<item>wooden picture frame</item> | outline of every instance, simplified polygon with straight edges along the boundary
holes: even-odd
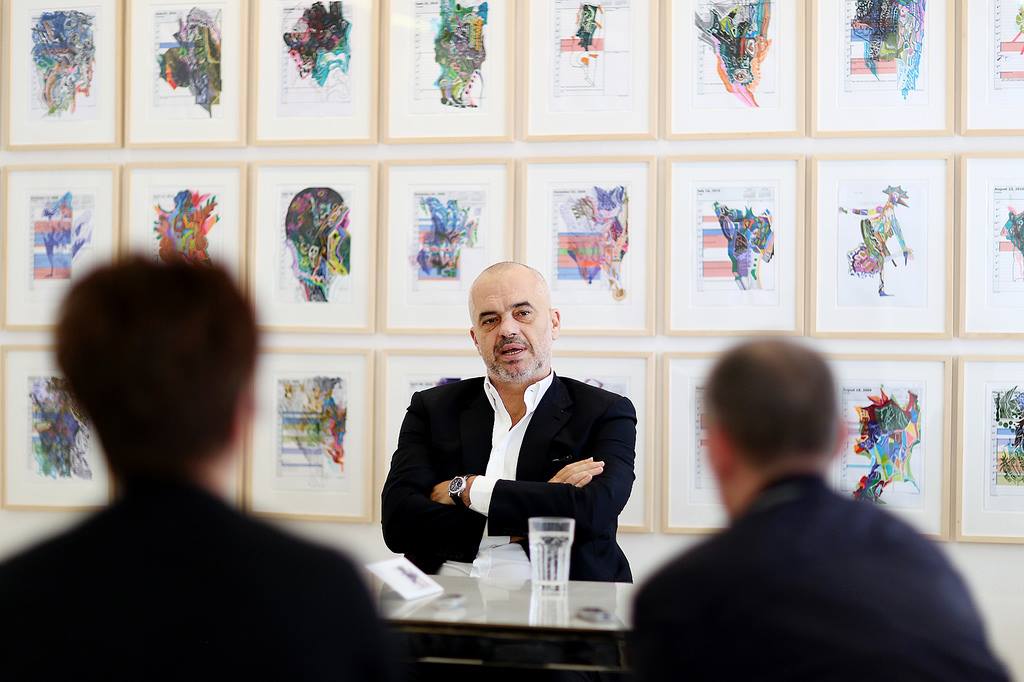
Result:
[[[453,104],[447,103],[446,98],[425,92],[416,98],[421,112],[410,112],[411,104],[399,89],[425,87],[429,82],[436,88],[435,73],[420,75],[393,51],[409,45],[416,46],[416,37],[395,38],[391,35],[395,24],[412,33],[417,30],[414,0],[383,0],[383,8],[381,25],[382,49],[381,129],[383,142],[393,144],[506,142],[513,140],[515,133],[515,64],[517,52],[515,3],[510,0],[489,0],[489,9],[502,8],[497,16],[507,19],[504,30],[491,32],[486,29],[496,21],[490,13],[484,20],[485,57],[479,67],[480,78],[467,84],[452,96]],[[495,81],[495,75],[499,79],[497,90],[500,96],[477,102],[471,94],[473,83],[484,83],[483,97],[488,98],[487,84]],[[498,54],[504,57],[504,63],[490,68]],[[442,126],[439,116],[448,116]],[[498,40],[498,49],[493,48],[493,40]],[[435,98],[442,101],[440,107],[434,102]]]
[[[587,179],[576,181],[573,189],[557,175],[582,168],[591,170],[589,178],[609,178],[590,182],[619,182],[618,178],[626,178],[632,183],[647,185],[637,194],[647,203],[638,210],[634,203],[638,196],[626,194],[630,224],[640,222],[642,239],[636,239],[637,231],[630,231],[630,249],[626,255],[636,254],[638,243],[643,245],[644,254],[630,265],[631,274],[621,275],[621,260],[616,277],[631,280],[617,289],[626,296],[640,288],[640,302],[625,310],[632,319],[605,326],[578,326],[568,318],[561,331],[562,335],[651,336],[655,330],[657,288],[655,252],[657,248],[656,215],[657,168],[655,158],[648,156],[611,157],[527,158],[519,160],[517,254],[520,261],[538,269],[551,286],[554,307],[561,307],[581,320],[598,315],[623,314],[617,307],[617,298],[605,273],[592,279],[587,284],[597,281],[610,285],[606,294],[599,298],[598,291],[578,294],[592,300],[583,303],[571,300],[578,292],[559,293],[558,279],[555,275],[550,250],[550,232],[555,212],[550,199],[546,207],[539,202],[530,202],[531,168],[543,169],[544,177],[538,179],[550,192],[577,193]],[[539,225],[549,232],[538,233],[536,244],[531,243],[529,225]],[[553,184],[566,185],[560,190],[555,190]],[[639,182],[639,173],[643,173],[643,183]],[[638,221],[632,217],[639,213],[641,217]],[[616,166],[623,175],[616,176]]]
[[[942,94],[927,96],[923,107],[898,104],[898,85],[890,90],[891,105],[883,107],[877,96],[872,98],[873,104],[869,107],[856,107],[850,102],[841,102],[838,89],[834,100],[825,96],[821,83],[831,65],[839,69],[840,41],[830,33],[823,37],[821,26],[824,14],[831,19],[836,19],[836,13],[845,11],[847,0],[811,0],[810,29],[811,43],[809,55],[811,91],[810,102],[810,133],[812,137],[883,137],[952,136],[954,132],[955,100],[955,0],[928,0],[925,20],[929,30],[942,30],[944,43],[934,49],[927,47],[928,59],[926,63],[927,92],[940,87]],[[832,114],[846,113],[850,121],[822,125],[823,112],[832,110]],[[904,102],[921,90],[915,82],[909,82],[902,97]],[[889,126],[886,120],[902,113],[906,118],[906,126]],[[835,47],[834,55],[822,54],[821,48],[826,45]],[[940,6],[941,18],[934,19],[935,4]],[[904,67],[905,72],[918,74],[919,62],[918,68]],[[856,66],[862,70],[872,68],[865,59],[865,64]],[[942,73],[931,75],[937,65]],[[876,64],[874,70],[876,81],[879,72]],[[823,102],[830,102],[828,110],[823,106]],[[871,92],[886,92],[873,87]],[[929,117],[935,121],[929,125],[926,121]],[[827,13],[823,13],[822,6],[827,7]],[[865,80],[869,74],[861,73]]]
[[[991,50],[994,46],[987,41],[993,34],[984,35],[996,25],[996,19],[991,12],[1003,10],[1003,14],[1010,15],[1000,4],[1008,0],[962,0],[960,4],[959,42],[960,46],[959,134],[963,136],[1024,136],[1024,129],[1019,124],[1019,111],[1024,102],[1024,87],[1020,87],[1015,98],[1011,92],[1000,96],[993,92],[991,77],[996,74],[981,64],[994,68]],[[1024,76],[1019,72],[1024,70],[1024,59],[1015,48],[1016,53],[1001,57],[1012,61],[1013,76],[1006,79],[1009,83],[1020,82]],[[972,93],[984,83],[984,90],[976,108],[972,107]],[[972,126],[972,113],[988,121]],[[1006,38],[1015,33],[1015,25],[1001,31]],[[986,38],[984,44],[972,49],[982,37]],[[1004,17],[999,17],[999,26],[1006,22]],[[980,27],[975,24],[978,19],[984,20]],[[977,12],[981,4],[985,5],[983,12]],[[1001,45],[999,52],[1004,52]]]
[[[880,504],[925,535],[937,540],[949,540],[952,536],[951,522],[953,473],[952,466],[953,389],[954,357],[947,355],[882,355],[851,353],[826,355],[839,393],[839,411],[848,424],[847,449],[835,457],[830,468],[830,484],[838,494],[850,496],[849,480],[843,481],[843,463],[849,449],[858,436],[857,429],[846,410],[843,394],[851,384],[861,383],[864,390],[864,380],[852,378],[845,366],[851,363],[872,363],[884,367],[897,365],[916,366],[918,376],[912,377],[913,371],[903,371],[906,376],[894,378],[888,394],[884,386],[872,383],[871,391],[857,390],[860,394],[891,398],[899,409],[910,409],[899,405],[900,397],[892,395],[891,389],[901,383],[916,382],[927,390],[929,385],[939,384],[942,396],[940,407],[932,407],[930,395],[919,404],[918,412],[927,418],[918,436],[927,447],[924,465],[918,456],[913,467],[907,464],[907,472],[917,472],[925,487],[923,492],[915,481],[921,495],[919,508],[908,507],[905,491],[896,490],[901,482],[894,479],[884,485],[885,492],[879,491]],[[935,415],[940,414],[942,437],[935,447],[930,446],[929,434],[934,430]],[[937,475],[942,475],[938,493],[929,496],[928,491]],[[854,463],[850,468],[863,470],[868,467],[862,463]],[[926,458],[937,450],[938,462]],[[866,490],[864,501],[870,500],[871,490]],[[940,365],[930,369],[925,365]],[[866,475],[860,482],[865,483]],[[894,374],[900,370],[893,368]],[[869,399],[868,405],[875,403]]]
[[[261,352],[261,363],[254,382],[258,412],[247,435],[245,453],[245,509],[254,515],[269,518],[360,523],[371,522],[373,509],[374,449],[374,354],[372,350],[354,349],[295,349],[273,348]],[[333,404],[336,390],[344,391],[345,401],[341,436],[348,442],[328,443],[323,439],[340,440],[336,431],[316,429],[319,441],[307,443],[308,450],[297,444],[300,454],[281,458],[280,445],[287,437],[283,432],[278,395],[285,380],[294,383],[283,391],[296,390],[295,382],[308,380],[319,382],[309,391],[327,390]],[[274,441],[275,431],[279,445],[273,448],[278,458],[278,465],[265,464],[258,458],[265,443]],[[324,400],[321,406],[322,413],[311,418],[338,421],[337,406]],[[351,456],[353,435],[362,457],[347,467],[356,470],[349,481],[344,469]],[[291,464],[301,460],[303,464],[295,475],[281,475]],[[341,474],[335,471],[338,453],[330,450],[335,444],[341,448]],[[362,390],[351,391],[346,382],[363,382]],[[272,387],[275,398],[261,397],[260,390]],[[334,377],[322,362],[336,361]],[[360,427],[360,431],[353,431],[353,421]],[[344,505],[348,506],[340,512],[333,511]],[[289,417],[301,421],[302,415]],[[319,466],[312,459],[322,460]],[[303,475],[302,468],[310,469]]]
[[[806,161],[804,155],[755,155],[733,156],[710,155],[668,157],[663,160],[661,195],[664,237],[661,260],[663,297],[661,330],[669,336],[803,335],[805,321],[806,199],[805,195]],[[702,306],[691,305],[678,311],[679,315],[708,318],[705,324],[679,325],[674,320],[674,302],[677,298],[692,300],[697,294],[690,280],[685,286],[677,285],[677,277],[699,270],[694,261],[681,268],[672,267],[672,262],[676,255],[697,258],[697,248],[687,241],[684,255],[676,251],[678,239],[675,235],[677,224],[692,224],[683,216],[676,216],[675,205],[682,204],[692,210],[697,202],[697,197],[681,198],[682,194],[674,185],[676,164],[707,167],[709,173],[706,182],[721,185],[735,184],[736,167],[761,169],[761,179],[756,180],[779,194],[771,199],[770,213],[773,218],[781,215],[790,215],[793,221],[789,236],[794,246],[790,252],[791,263],[777,276],[776,287],[788,286],[792,290],[791,311],[783,309],[788,305],[780,298],[778,306],[728,305],[723,301],[709,302]],[[710,324],[710,319],[716,312],[727,308],[740,312],[745,310],[757,318],[750,327]],[[788,196],[783,164],[794,163],[792,183],[793,197]],[[762,291],[737,291],[733,292],[717,292],[717,296],[762,296]],[[772,258],[767,267],[777,262],[772,234]],[[746,188],[735,186],[747,195],[755,181]],[[728,244],[728,240],[719,228],[719,238]],[[758,175],[757,171],[751,170],[748,175]],[[777,176],[770,175],[774,166]],[[714,253],[721,255],[719,247]],[[777,190],[771,184],[779,185]]]
[[[123,61],[124,9],[121,0],[66,0],[54,14],[98,8],[102,14],[92,16],[93,21],[110,12],[114,15],[102,23],[90,27],[89,39],[94,41],[93,51],[94,57],[88,69],[77,68],[64,70],[64,78],[74,78],[76,74],[88,73],[86,84],[72,83],[70,101],[59,96],[68,89],[58,89],[57,96],[52,99],[41,94],[43,103],[32,96],[39,84],[30,82],[28,49],[18,55],[14,53],[15,46],[29,48],[23,35],[16,37],[14,33],[16,24],[27,29],[20,19],[31,19],[31,14],[23,17],[22,12],[49,11],[54,5],[38,0],[10,0],[3,6],[3,145],[14,152],[53,149],[91,149],[116,148],[122,146]],[[24,111],[16,109],[15,102],[26,105]],[[55,66],[50,78],[58,77]],[[99,91],[94,98],[92,90],[98,86]],[[47,118],[55,112],[58,117],[54,120]],[[16,71],[26,78],[15,76]]]
[[[630,12],[637,6],[644,7],[648,16],[635,21],[630,17],[632,36],[631,45],[648,45],[647,51],[635,50],[644,59],[632,60],[630,84],[636,81],[644,83],[640,93],[630,95],[632,107],[598,111],[592,107],[569,107],[568,103],[560,104],[558,111],[540,107],[539,95],[547,89],[547,80],[535,90],[534,65],[539,56],[546,53],[534,46],[534,29],[550,28],[545,18],[535,13],[539,8],[551,12],[553,3],[565,3],[565,12],[576,12],[575,7],[570,8],[567,0],[531,0],[520,3],[522,33],[526,39],[525,64],[520,70],[520,127],[522,139],[529,141],[620,140],[656,140],[658,129],[658,57],[659,13],[658,0],[630,0]],[[596,93],[596,75],[589,75],[590,83],[569,87],[581,91],[589,87],[595,94],[586,95],[592,99],[611,96],[606,92]],[[595,43],[604,39],[596,32],[606,30],[606,24],[599,22],[598,29],[592,33]],[[637,39],[637,33],[646,29],[648,37],[646,41]],[[590,71],[593,61],[575,65]],[[579,44],[580,50],[566,48],[566,52],[587,51]],[[575,31],[566,29],[563,34],[571,37]],[[588,121],[586,126],[579,118],[584,113]],[[545,37],[541,44],[555,42]],[[541,122],[546,124],[545,129],[538,129]],[[538,62],[538,70],[546,64]]]
[[[695,483],[695,488],[686,490],[688,498],[701,498],[686,500],[687,505],[694,508],[689,511],[690,517],[686,523],[672,523],[673,503],[677,496],[673,495],[673,485],[676,481],[676,473],[673,467],[672,428],[684,420],[676,419],[673,413],[672,363],[676,361],[691,362],[698,366],[691,368],[692,375],[699,372],[706,376],[717,356],[713,353],[670,352],[662,354],[661,433],[662,453],[661,472],[662,486],[661,495],[662,503],[660,532],[667,534],[694,534],[703,535],[717,532],[729,524],[725,508],[718,497],[717,484],[712,480],[701,479]],[[693,452],[693,459],[681,464],[704,468],[698,464],[699,453]],[[694,445],[699,435],[695,432],[686,431],[683,435]],[[685,421],[692,425],[691,416],[700,421],[700,414],[687,414]],[[688,480],[684,475],[681,480],[689,486]],[[695,381],[694,376],[686,377]]]
[[[1018,323],[1024,303],[1024,253],[1008,237],[997,245],[997,255],[991,256],[994,245],[990,241],[993,227],[999,227],[1003,215],[1008,218],[1002,227],[1004,233],[1010,225],[1009,213],[1014,207],[1013,201],[1024,210],[1024,171],[997,170],[998,166],[1013,166],[1012,162],[1024,163],[1024,152],[973,152],[960,155],[958,161],[959,193],[959,228],[957,256],[958,292],[957,330],[960,338],[1024,339],[1024,324]],[[1001,204],[1000,217],[994,222],[973,218],[983,215],[990,219],[997,211],[997,204]],[[1015,285],[1022,290],[1015,296],[1021,301],[1019,306],[1012,305]],[[980,281],[987,282],[983,291],[971,290]],[[980,168],[976,179],[971,167],[976,164],[989,169]],[[994,285],[1007,287],[1007,292],[994,291]],[[1008,265],[1010,276],[1004,278],[1003,270]],[[1002,182],[1018,176],[1019,182]],[[985,239],[977,236],[983,229],[986,234]],[[979,190],[984,190],[984,196],[974,196]],[[1021,267],[1019,274],[1014,274],[1014,267]],[[996,285],[995,279],[1003,280]]]
[[[0,352],[0,386],[0,430],[3,434],[0,456],[0,509],[29,511],[56,510],[91,510],[103,507],[113,499],[113,481],[96,436],[73,406],[66,387],[53,384],[48,380],[61,377],[53,355],[54,347],[41,345],[5,345]],[[30,421],[47,419],[45,411],[35,415],[24,381],[36,400],[51,400],[43,407],[71,414],[71,420],[78,430],[69,441],[67,430],[59,432],[62,442],[45,442],[40,435],[33,436],[28,425]],[[30,443],[35,455],[35,462],[25,452],[24,467],[15,467],[13,460],[19,441],[26,446]],[[64,449],[64,457],[54,458],[50,450],[56,448]],[[12,360],[20,356],[22,365],[14,368]],[[11,414],[10,410],[18,410],[18,415]]]
[[[142,219],[148,212],[141,211],[142,204],[136,202],[136,174],[160,171],[176,172],[192,171],[184,175],[186,182],[177,183],[192,193],[194,197],[203,200],[199,190],[192,192],[192,188],[185,185],[197,186],[193,179],[206,173],[211,175],[221,171],[237,171],[237,201],[230,202],[237,207],[236,236],[227,238],[219,249],[215,244],[207,245],[215,254],[222,250],[221,258],[227,258],[222,264],[244,284],[246,275],[246,244],[248,223],[246,195],[247,185],[247,165],[240,162],[207,162],[196,164],[185,162],[146,162],[125,164],[122,177],[124,185],[122,190],[123,202],[122,224],[126,227],[122,231],[122,254],[139,253],[157,257],[155,245],[148,249],[140,242],[144,230],[139,226],[152,224],[152,218]],[[176,197],[172,197],[168,206],[174,208]],[[166,187],[176,184],[168,180],[162,182]],[[231,250],[237,251],[237,257],[231,258]],[[193,210],[202,210],[197,204]],[[153,184],[161,184],[154,179]]]
[[[389,334],[463,334],[472,326],[466,311],[469,288],[476,276],[486,267],[496,262],[513,260],[514,250],[516,197],[515,193],[516,175],[514,160],[490,159],[436,159],[388,161],[383,163],[381,171],[382,199],[379,298],[383,331]],[[423,181],[414,181],[408,177],[402,188],[409,191],[411,185],[441,187],[445,183],[436,177],[451,177],[452,184],[464,193],[471,187],[483,188],[485,176],[469,173],[474,169],[481,174],[488,170],[496,175],[501,168],[505,174],[504,183],[492,178],[486,189],[504,188],[500,200],[505,209],[497,211],[497,218],[505,224],[495,231],[502,236],[496,248],[488,247],[495,235],[489,234],[474,263],[464,274],[458,273],[462,288],[459,292],[439,290],[433,297],[428,290],[415,302],[408,300],[404,314],[419,313],[426,304],[435,320],[442,314],[436,295],[452,299],[444,305],[444,319],[430,325],[415,320],[406,324],[398,324],[398,302],[403,293],[407,300],[413,283],[405,276],[397,276],[405,286],[398,291],[398,281],[392,281],[396,271],[408,273],[410,257],[403,253],[392,222],[397,219],[396,193],[399,183],[391,176],[419,168],[427,174]],[[456,181],[450,173],[466,170],[466,177]],[[484,204],[480,217],[485,218],[484,212],[493,213]]]
[[[374,161],[292,161],[255,161],[250,168],[251,232],[248,242],[249,284],[261,328],[272,331],[319,333],[371,333],[375,330],[376,300],[373,290],[377,281],[378,197],[378,164]],[[325,189],[336,193],[343,203],[351,207],[361,203],[362,213],[354,215],[347,210],[343,215],[344,229],[363,243],[350,248],[350,258],[364,259],[362,273],[333,274],[334,284],[347,284],[345,289],[322,283],[323,296],[298,295],[305,287],[293,283],[287,288],[279,278],[284,268],[281,258],[289,258],[293,269],[297,267],[294,250],[289,254],[278,251],[285,240],[278,240],[280,223],[285,219],[274,196],[261,185],[265,175],[276,175],[277,189],[290,185],[289,192]],[[356,319],[356,323],[332,322],[336,319]],[[292,289],[292,299],[286,300],[285,289]],[[321,254],[329,249],[324,243]]]
[[[411,399],[410,386],[406,384],[404,393],[400,385],[402,377],[410,384],[412,380],[408,373],[397,376],[392,375],[393,365],[407,361],[412,362],[429,359],[431,364],[415,374],[427,380],[427,376],[441,380],[458,376],[459,380],[484,376],[486,369],[479,355],[475,350],[435,349],[420,348],[412,349],[399,349],[389,348],[377,351],[377,362],[376,392],[379,408],[376,413],[377,447],[374,470],[374,509],[378,520],[381,514],[381,494],[389,472],[391,459],[396,449],[402,419]]]
[[[966,355],[957,358],[957,407],[956,452],[954,462],[956,494],[953,517],[954,539],[959,542],[1007,544],[1024,544],[1024,512],[1020,509],[1000,509],[987,512],[992,487],[999,485],[992,469],[986,464],[984,474],[968,468],[966,460],[971,442],[991,441],[992,433],[986,434],[989,429],[980,426],[972,418],[974,406],[991,398],[991,386],[984,391],[989,396],[967,395],[969,365],[990,366],[989,384],[996,383],[1005,385],[1015,383],[1012,379],[1007,382],[1005,365],[1016,367],[1024,366],[1024,356],[996,355],[992,356]],[[974,494],[968,491],[979,484],[984,485],[986,491],[980,510],[972,501]],[[1006,529],[993,528],[994,521],[1006,521],[1011,513],[1017,527]],[[986,416],[993,417],[992,410],[985,409]],[[967,519],[968,512],[973,511],[974,519]],[[971,525],[988,527],[972,529]]]
[[[809,270],[808,328],[811,336],[821,338],[947,339],[952,337],[954,305],[953,242],[955,215],[953,210],[955,165],[953,153],[926,153],[896,154],[830,154],[812,156],[811,163]],[[942,207],[945,227],[945,237],[926,241],[936,249],[926,252],[929,262],[936,259],[943,262],[941,266],[928,264],[925,278],[937,287],[943,301],[941,306],[928,304],[917,318],[906,312],[916,310],[913,306],[892,306],[888,308],[846,305],[849,311],[858,311],[862,318],[868,310],[881,310],[889,325],[888,330],[861,331],[857,329],[858,320],[853,312],[843,315],[845,327],[823,326],[820,319],[819,302],[829,299],[831,290],[824,290],[821,277],[823,258],[820,251],[823,246],[819,212],[825,208],[820,201],[821,164],[826,163],[848,163],[875,164],[875,179],[869,180],[864,167],[856,168],[855,178],[847,178],[852,182],[873,182],[885,184],[885,180],[877,180],[878,166],[900,162],[922,166],[936,160],[944,163],[944,178],[936,194],[940,199],[931,208]],[[879,278],[879,298],[884,300],[889,295],[882,293],[885,279]],[[929,324],[934,328],[924,331],[914,331]],[[857,215],[847,210],[847,218]],[[839,206],[838,195],[833,202]],[[856,247],[855,239],[848,244]],[[926,173],[920,167],[917,173]],[[859,275],[866,279],[869,275]],[[836,316],[830,307],[829,312]]]
[[[280,17],[279,13],[287,5],[297,10],[293,1],[283,0],[273,3],[264,0],[253,3],[253,34],[251,61],[257,73],[271,73],[271,80],[261,88],[259,78],[255,79],[251,88],[248,126],[251,144],[258,146],[320,146],[334,144],[371,144],[377,141],[378,129],[380,4],[378,0],[348,0],[342,4],[342,21],[349,21],[349,32],[353,31],[368,19],[369,26],[352,38],[344,67],[335,70],[332,63],[325,74],[299,74],[299,80],[319,81],[322,75],[325,89],[329,80],[332,87],[354,99],[363,98],[363,106],[353,106],[353,113],[316,116],[282,116],[280,69],[275,68],[285,57],[280,50],[274,51],[264,44],[265,33],[276,33],[280,43],[281,33],[267,17]],[[326,94],[320,102],[301,102],[311,98],[296,92],[295,108],[312,105],[329,110]],[[288,121],[300,128],[295,135],[274,134],[273,125],[287,125]],[[331,133],[332,129],[355,127],[354,133]],[[343,102],[334,109],[343,111],[348,108]],[[355,15],[344,15],[356,5]],[[359,43],[366,41],[368,48],[359,49]]]
[[[172,92],[162,88],[155,66],[147,67],[149,51],[135,41],[156,41],[153,33],[158,31],[152,16],[155,7],[177,8],[188,13],[204,9],[202,0],[128,0],[126,10],[125,48],[127,55],[125,116],[126,120],[126,146],[137,148],[190,148],[243,147],[246,141],[248,68],[249,0],[235,0],[230,3],[205,2],[207,6],[222,4],[224,8],[232,8],[231,26],[238,31],[238,48],[222,54],[217,70],[221,80],[221,89],[218,93],[181,91],[184,86],[171,86]],[[231,101],[222,101],[223,87],[233,82],[236,92]],[[163,32],[173,31],[171,18],[167,16],[163,18]],[[197,23],[201,25],[210,18],[197,15]],[[158,89],[163,105],[155,106]],[[165,117],[155,114],[160,107],[166,110]],[[214,107],[223,107],[215,120]],[[224,29],[223,16],[220,28]],[[207,109],[204,119],[202,109]]]
[[[119,164],[95,165],[38,165],[8,166],[0,176],[0,210],[4,225],[2,254],[4,293],[0,306],[0,316],[4,328],[13,331],[41,331],[53,328],[60,302],[73,281],[92,268],[115,261],[120,249],[119,219],[121,212],[120,193],[121,185]],[[30,193],[33,189],[60,183],[63,178],[69,185],[76,176],[81,178],[75,188],[85,187],[93,192],[76,199],[71,193],[49,196],[51,211],[62,206],[61,219],[45,221],[66,223],[66,238],[47,248],[51,273],[37,273],[37,263],[33,262],[30,273],[26,260],[14,258],[15,250],[25,257],[31,255],[34,261],[38,256],[35,239],[14,227],[21,224],[26,230],[30,221],[34,224],[33,209],[46,211],[44,196]],[[90,184],[84,176],[90,173],[109,174],[109,183],[97,177]],[[59,249],[60,273],[54,278],[54,251]],[[63,218],[65,198],[70,219]],[[105,198],[100,194],[105,188],[109,192]],[[80,222],[83,214],[88,217],[88,222]],[[23,196],[28,205],[19,204]],[[102,229],[105,224],[110,226],[109,232]],[[18,196],[19,202],[12,201],[12,196]],[[18,218],[11,216],[17,210]],[[25,282],[31,282],[26,291]]]
[[[662,0],[663,16],[661,41],[665,51],[661,102],[662,137],[671,140],[702,139],[729,139],[739,137],[778,138],[803,137],[806,129],[806,67],[806,0],[780,0],[792,9],[791,53],[778,58],[787,62],[774,77],[778,79],[777,88],[782,89],[785,83],[785,73],[791,73],[793,89],[792,97],[780,95],[780,103],[768,108],[753,108],[745,105],[708,107],[709,117],[719,117],[716,121],[709,120],[707,124],[688,128],[677,124],[676,109],[681,110],[676,95],[677,85],[695,83],[692,72],[695,68],[692,54],[684,59],[677,59],[677,44],[671,39],[684,24],[694,28],[694,6],[702,0]],[[783,120],[791,120],[793,125],[778,125],[767,113],[773,110],[789,112],[774,117]],[[692,70],[677,80],[674,76],[680,60],[685,62]],[[709,124],[722,122],[721,117],[735,122],[717,129]],[[734,96],[727,91],[717,97],[736,99],[739,95]],[[692,48],[693,34],[685,40],[686,48]],[[679,22],[680,17],[685,11],[690,17],[689,21]],[[773,8],[771,18],[775,22],[777,14]],[[772,25],[769,21],[769,30],[776,35]],[[789,58],[793,61],[791,72],[788,63]],[[774,103],[774,98],[769,96],[768,100]],[[777,36],[771,43],[778,42]],[[691,97],[697,97],[691,90]]]
[[[641,395],[625,396],[630,398],[643,401],[636,408],[638,422],[637,427],[637,438],[638,462],[633,466],[637,473],[632,496],[620,516],[619,532],[628,533],[650,533],[654,531],[654,501],[653,482],[657,474],[658,459],[657,455],[658,443],[655,437],[656,407],[656,358],[654,352],[634,351],[602,351],[558,350],[556,345],[552,359],[552,368],[557,373],[562,369],[590,361],[598,364],[595,374],[609,374],[607,365],[598,361],[643,361],[644,385]],[[583,381],[587,378],[577,371],[566,372],[565,376]],[[622,523],[623,516],[639,516],[639,522]],[[642,496],[639,503],[634,502],[638,491]],[[616,393],[614,387],[601,387]]]

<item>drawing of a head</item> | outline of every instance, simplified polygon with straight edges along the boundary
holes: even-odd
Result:
[[[442,69],[435,84],[441,90],[441,104],[457,107],[478,107],[479,95],[478,91],[482,83],[481,69],[486,57],[484,30],[488,16],[488,2],[471,7],[454,0],[442,0],[440,7],[440,22],[434,42],[435,61]]]
[[[349,231],[349,208],[344,199],[336,190],[325,187],[313,187],[304,189],[296,194],[289,204],[285,218],[285,237],[293,258],[293,271],[303,290],[306,300],[310,302],[326,302],[333,281],[340,276],[347,276],[350,271],[351,235]]]
[[[173,35],[179,46],[169,48],[158,56],[161,77],[173,88],[187,87],[195,98],[195,102],[212,116],[212,106],[220,103],[221,85],[221,31],[218,19],[202,9],[194,6],[184,18],[179,19],[179,30]]]
[[[82,11],[65,11],[43,12],[32,30],[32,56],[40,82],[40,95],[49,115],[75,111],[77,94],[89,95],[94,73],[96,51],[94,42],[93,17]]]
[[[174,204],[170,209],[165,209],[157,203],[155,207],[157,218],[154,229],[159,242],[159,257],[164,263],[179,260],[198,265],[210,265],[209,246],[208,235],[220,218],[214,211],[217,206],[217,198],[210,194],[202,194],[197,191],[181,190],[174,196]]]
[[[909,197],[908,193],[900,186],[894,186],[890,185],[885,189],[883,191],[888,197],[890,203],[908,206],[907,201]]]
[[[421,199],[421,209],[430,212],[432,230],[420,234],[420,247],[416,256],[419,275],[423,278],[438,279],[458,279],[460,275],[460,259],[463,245],[474,245],[478,221],[477,217],[471,213],[471,208],[467,206],[460,206],[457,200],[451,198],[443,204],[435,195]]]
[[[772,227],[772,215],[767,209],[760,215],[755,215],[752,208],[748,206],[744,209],[731,209],[726,205],[715,202],[714,208],[721,230],[727,241],[727,250],[735,279],[741,289],[748,289],[758,285],[760,280],[760,273],[758,267],[760,261],[767,263],[771,261],[774,255],[774,233]]]
[[[291,31],[283,34],[283,40],[298,69],[300,78],[312,78],[321,86],[325,85],[332,70],[337,69],[343,73],[348,73],[351,53],[349,38],[352,23],[343,17],[342,2],[332,1],[326,10],[323,2],[314,2],[311,7],[306,9]]]

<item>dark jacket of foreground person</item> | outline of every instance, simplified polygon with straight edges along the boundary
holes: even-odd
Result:
[[[0,565],[0,679],[15,680],[320,680],[371,682],[391,680],[390,667],[395,664],[364,584],[350,562],[335,553],[291,537],[246,518],[212,496],[193,487],[170,483],[136,482],[128,486],[125,497],[75,529]]]
[[[937,548],[908,526],[872,504],[844,499],[829,490],[818,477],[799,477],[771,485],[733,526],[669,564],[640,590],[635,606],[635,630],[631,657],[639,682],[678,680],[950,680],[979,682],[1010,679],[987,645],[983,625],[962,580]]]
[[[570,580],[631,582],[630,566],[616,539],[618,517],[626,504],[633,486],[637,416],[631,401],[621,396],[557,374],[537,407],[522,441],[515,480],[501,480],[495,485],[487,517],[469,509],[435,503],[428,497],[433,486],[454,476],[485,473],[491,451],[494,412],[484,392],[482,378],[468,379],[415,393],[404,420],[382,495],[382,523],[385,542],[393,552],[403,553],[426,573],[436,573],[446,560],[473,562],[487,522],[490,535],[528,536],[528,518],[536,516],[572,517],[576,520],[574,540],[571,551]],[[592,456],[605,462],[604,471],[583,488],[546,482],[566,465]]]

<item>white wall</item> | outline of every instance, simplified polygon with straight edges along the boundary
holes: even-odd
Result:
[[[687,142],[513,143],[504,144],[355,146],[320,147],[309,149],[251,148],[230,150],[132,150],[12,153],[0,150],[0,166],[35,163],[49,164],[148,161],[278,160],[293,159],[375,160],[446,157],[521,158],[532,156],[636,155],[649,154],[660,157],[689,154],[816,153],[930,151],[948,152],[1018,150],[1024,155],[1024,138],[1009,139],[948,137],[923,139],[787,140],[742,140]],[[1020,679],[1024,674],[1024,547],[945,543],[950,556],[968,580],[985,615],[996,647]],[[951,341],[816,341],[812,344],[825,351],[915,354],[1018,354],[1024,352],[1020,343],[1005,341]],[[347,337],[275,334],[266,339],[268,345],[296,347],[441,348],[471,348],[468,338],[367,335]],[[285,523],[287,527],[331,545],[346,548],[361,561],[387,556],[377,522],[363,525]],[[713,351],[728,345],[728,339],[659,337],[623,339],[563,337],[555,348],[580,350],[627,349],[650,351]],[[36,539],[66,526],[75,518],[67,513],[0,511],[0,559]],[[666,558],[692,544],[694,538],[656,534],[621,536],[621,541],[640,581]],[[47,334],[0,332],[0,343],[49,343]],[[651,449],[652,462],[658,459],[658,451]],[[657,501],[655,518],[661,518]],[[391,454],[378,451],[379,458]]]

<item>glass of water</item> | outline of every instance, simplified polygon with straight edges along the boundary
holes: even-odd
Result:
[[[548,592],[558,592],[567,588],[570,565],[570,551],[574,535],[575,520],[571,518],[551,517],[534,517],[528,519],[531,571],[533,588]]]

